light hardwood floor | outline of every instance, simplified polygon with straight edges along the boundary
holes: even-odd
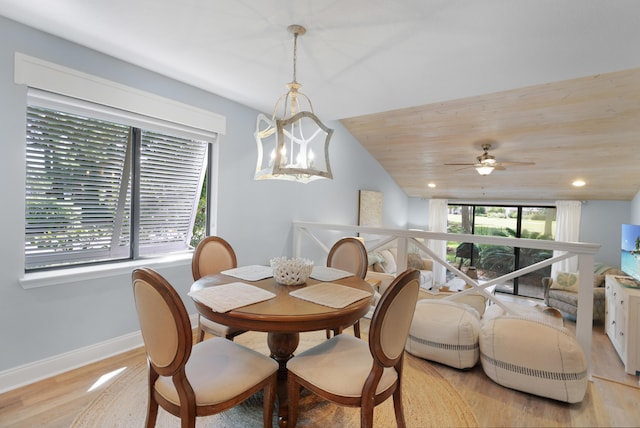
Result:
[[[494,383],[485,376],[480,365],[470,370],[458,370],[434,363],[434,367],[460,392],[472,409],[481,427],[509,427],[524,426],[547,427],[640,427],[640,389],[638,385],[638,377],[625,374],[621,363],[601,326],[593,326],[593,382],[590,382],[585,400],[581,403],[571,405],[507,389]],[[0,427],[30,428],[35,427],[68,427],[79,412],[105,388],[108,382],[92,391],[88,391],[102,375],[144,360],[143,349],[137,349],[4,394],[0,395]],[[364,338],[369,327],[368,320],[363,320],[361,326]]]

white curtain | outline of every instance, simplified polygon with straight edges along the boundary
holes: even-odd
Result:
[[[555,240],[566,242],[579,242],[579,236],[581,213],[581,201],[556,201],[556,223]],[[577,272],[578,266],[578,258],[575,256],[552,264],[551,277],[556,278],[558,272]],[[554,251],[554,257],[563,253],[563,252]]]
[[[444,199],[431,199],[429,202],[429,231],[447,233],[448,209],[448,200]],[[446,241],[440,240],[434,240],[430,239],[427,244],[427,247],[444,260],[446,260]],[[433,267],[434,285],[441,285],[446,283],[446,267],[438,263],[434,262]]]

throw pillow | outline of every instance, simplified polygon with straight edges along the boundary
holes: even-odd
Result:
[[[396,263],[394,258],[392,254],[389,250],[382,250],[380,253],[381,255],[384,259],[383,266],[385,273],[395,274],[397,269]]]
[[[600,287],[604,287],[605,279],[605,275],[594,274],[594,282],[593,284],[594,288]]]
[[[377,263],[382,263],[384,262],[384,258],[382,256],[379,252],[374,252],[372,253],[368,253],[368,261],[369,265],[373,265]]]
[[[423,262],[423,261],[419,254],[415,253],[409,253],[407,257],[407,267],[409,268],[413,268],[419,270],[420,270],[424,269]]]
[[[628,276],[628,274],[621,270],[613,267],[611,267],[604,272],[603,275],[609,275],[624,276]]]
[[[555,280],[553,280],[550,288],[560,290],[576,293],[578,292],[578,274],[574,273],[566,272],[558,272]]]

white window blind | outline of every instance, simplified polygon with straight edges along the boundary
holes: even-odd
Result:
[[[87,106],[84,102],[55,95],[43,97],[41,92],[29,91],[30,97],[27,112],[27,157],[25,254],[27,270],[82,263],[98,262],[184,250],[188,249],[206,168],[208,140],[193,139],[194,134],[174,124],[163,124],[160,120],[146,122],[153,130],[135,127],[142,124],[135,116],[101,106]],[[108,120],[120,118],[121,122]],[[139,195],[138,202],[132,195]]]
[[[20,53],[15,53],[14,83],[27,86],[26,205],[25,251],[26,269],[30,270],[164,254],[188,248],[208,160],[213,160],[209,171],[212,184],[216,179],[217,135],[225,132],[226,119],[218,114]]]

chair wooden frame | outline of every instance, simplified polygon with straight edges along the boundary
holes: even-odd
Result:
[[[192,275],[195,282],[202,277],[211,274],[217,274],[224,270],[237,267],[237,258],[235,252],[230,244],[222,238],[217,236],[207,236],[199,243],[194,252],[192,259]],[[212,321],[203,322],[201,315],[198,315],[198,325],[197,342],[201,342],[204,338],[205,333],[209,333],[214,335],[219,334],[212,328],[208,328],[206,324],[218,325]],[[225,338],[232,340],[237,336],[247,331],[245,330],[230,328]],[[217,260],[212,260],[206,256],[211,256],[212,249],[217,249],[223,257]]]
[[[361,396],[343,396],[326,391],[298,376],[291,366],[289,370],[287,388],[289,400],[289,411],[288,426],[292,428],[296,426],[298,415],[298,404],[301,388],[305,388],[323,398],[341,405],[361,408],[361,427],[372,427],[374,407],[393,395],[394,410],[398,427],[405,427],[404,411],[402,401],[402,381],[404,346],[419,293],[419,270],[409,269],[398,276],[387,289],[377,305],[370,325],[368,346],[373,362],[369,375],[363,385]],[[397,373],[397,378],[392,386],[376,394],[376,391],[384,370],[392,367]],[[345,340],[339,335],[329,341]],[[340,363],[336,360],[335,367],[339,367]],[[390,315],[392,322],[386,319]],[[305,357],[303,352],[299,357]],[[362,346],[367,346],[364,341]],[[295,361],[295,356],[290,362]]]
[[[173,287],[159,273],[147,268],[135,269],[132,275],[133,289],[148,361],[148,406],[145,427],[150,428],[155,426],[159,406],[175,416],[180,417],[182,427],[195,427],[196,417],[212,415],[236,406],[260,390],[264,392],[263,422],[265,427],[271,427],[272,423],[277,383],[277,365],[269,376],[232,398],[217,404],[198,406],[195,393],[187,376],[185,366],[194,351],[191,325],[187,311],[180,297]],[[155,386],[160,376],[171,377],[179,398],[178,405],[164,398],[157,390]],[[158,325],[163,329],[162,334],[158,334]],[[202,347],[203,353],[208,350]],[[155,297],[160,295],[161,301]],[[151,294],[154,299],[148,299]]]
[[[365,279],[368,267],[368,256],[366,248],[360,240],[351,237],[347,237],[339,240],[333,245],[328,254],[327,259],[327,267],[332,267],[350,272],[359,277]],[[355,337],[360,338],[360,322],[356,321],[353,325]],[[339,334],[345,328],[350,326],[346,326],[333,330],[334,334]],[[350,255],[356,254],[358,258],[348,257],[342,257],[347,250]],[[326,337],[331,338],[331,330],[326,330]],[[354,267],[354,261],[357,261]]]

